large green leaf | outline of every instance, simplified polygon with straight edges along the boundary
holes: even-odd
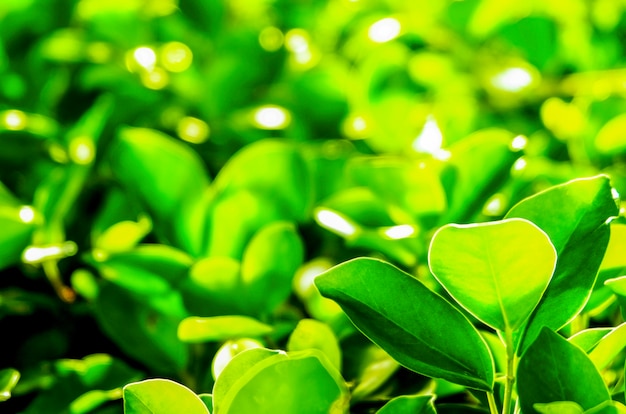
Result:
[[[156,229],[160,236],[195,255],[200,252],[204,222],[185,223],[185,218],[196,218],[196,216],[188,213],[195,205],[203,203],[205,191],[209,184],[209,179],[199,156],[183,143],[155,130],[144,128],[133,128],[128,127],[120,129],[110,157],[113,171],[128,190],[155,219]],[[175,220],[182,220],[180,225],[175,225]]]
[[[547,233],[556,249],[558,256],[557,266],[552,279],[540,303],[528,320],[525,335],[518,337],[518,351],[520,355],[537,336],[544,325],[557,331],[581,311],[588,299],[609,240],[610,232],[607,222],[609,218],[617,215],[618,211],[608,176],[601,175],[594,177],[577,179],[545,190],[520,202],[507,213],[506,218],[518,217],[530,220]]]
[[[596,406],[611,399],[609,393],[598,371],[592,362],[582,350],[548,328],[544,327],[538,336],[522,356],[519,363],[517,389],[522,410],[527,414],[535,413],[533,406],[538,403],[548,403],[562,401],[571,401],[577,403],[585,410]]]
[[[346,384],[334,367],[329,363],[324,354],[316,350],[302,351],[286,353],[282,352],[262,358],[251,365],[245,354],[259,350],[250,350],[240,354],[233,359],[219,377],[218,381],[224,377],[230,369],[235,370],[241,360],[247,367],[239,377],[232,382],[224,394],[214,393],[215,413],[258,413],[311,414],[325,412],[338,414],[347,412],[349,395]]]
[[[554,271],[557,259],[556,252],[547,235],[533,223],[522,219],[509,219],[494,222],[464,225],[449,224],[439,229],[432,238],[429,253],[429,263],[432,273],[454,299],[481,321],[495,329],[511,333],[519,328],[535,308],[548,285]]]
[[[375,259],[358,258],[334,267],[316,278],[315,282],[322,294],[338,302],[359,330],[404,366],[424,375],[441,378],[476,389],[491,391],[493,387],[494,371],[493,361],[486,344],[475,328],[462,313],[440,296],[429,289],[416,279],[391,265]]]
[[[177,413],[200,414],[209,414],[209,410],[204,404],[202,400],[188,388],[171,380],[163,379],[150,379],[139,382],[137,382],[126,385],[123,390],[124,404],[124,414],[166,414]]]

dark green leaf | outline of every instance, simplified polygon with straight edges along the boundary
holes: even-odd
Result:
[[[543,328],[539,335],[522,356],[519,362],[517,388],[523,412],[529,414],[536,412],[533,407],[536,403],[547,403],[563,401],[570,401],[578,404],[584,409],[589,409],[610,399],[610,395],[602,378],[592,362],[582,350],[548,328]]]
[[[333,268],[318,277],[315,282],[322,294],[338,302],[359,330],[404,366],[421,374],[444,379],[473,388],[489,391],[493,388],[494,374],[493,362],[487,346],[474,327],[460,312],[444,299],[424,286],[421,282],[391,265],[375,259],[361,258],[349,261]]]

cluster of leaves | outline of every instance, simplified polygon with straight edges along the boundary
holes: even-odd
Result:
[[[624,413],[626,228],[618,195],[626,192],[626,88],[623,51],[626,47],[626,3],[615,0],[507,1],[259,0],[3,0],[0,7],[0,321],[3,331],[0,380],[0,409],[26,413],[366,413]]]

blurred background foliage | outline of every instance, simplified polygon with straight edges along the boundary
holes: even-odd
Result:
[[[343,377],[352,385],[354,409],[425,384],[359,336],[334,304],[322,299],[311,282],[316,274],[344,260],[361,255],[385,258],[438,290],[426,267],[426,253],[432,232],[445,223],[495,220],[522,198],[573,178],[607,173],[618,192],[626,192],[626,0],[464,0],[460,1],[338,0],[3,0],[0,4],[0,318],[3,333],[0,360],[4,383],[14,394],[4,407],[31,412],[65,412],[119,412],[119,387],[140,377],[163,376],[183,383],[198,392],[210,392],[214,377],[210,366],[216,352],[244,339],[226,334],[197,345],[180,333],[178,324],[187,317],[250,316],[274,327],[271,335],[250,335],[252,345],[285,348],[299,320],[312,318],[331,326],[343,351]],[[587,310],[600,323],[614,319],[615,297],[604,291]],[[439,395],[457,392],[455,387],[439,383]]]

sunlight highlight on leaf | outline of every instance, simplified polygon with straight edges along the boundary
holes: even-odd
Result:
[[[345,217],[334,211],[320,207],[315,213],[315,219],[321,226],[338,234],[349,237],[355,234],[357,230],[357,226]]]

